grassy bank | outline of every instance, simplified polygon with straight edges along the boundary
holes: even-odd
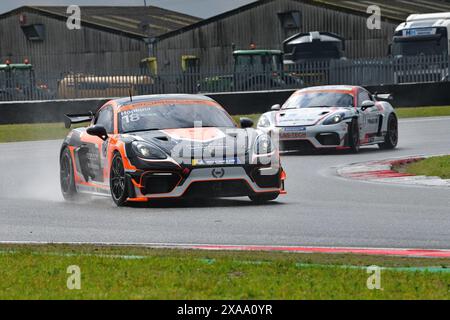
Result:
[[[31,124],[9,125],[0,125],[0,143],[3,142],[32,141],[41,140],[62,139],[68,132],[62,123],[53,123],[51,124]],[[431,107],[409,108],[396,109],[400,118],[422,117],[443,116],[450,116],[450,106],[445,107]],[[244,115],[250,118],[256,123],[261,115],[259,114]],[[241,116],[234,116],[233,118],[238,122]]]
[[[61,139],[67,135],[68,131],[65,127],[63,123],[45,123],[43,124],[29,124],[7,125],[0,125],[0,142],[8,142],[31,141],[44,140]]]
[[[32,246],[2,245],[0,257],[2,280],[0,284],[0,299],[207,299],[450,299],[450,272],[441,272],[443,266],[450,267],[450,260],[436,259],[391,258],[370,256],[247,252],[214,252],[159,249],[76,246]],[[368,274],[366,268],[369,264],[388,268],[381,271],[381,290],[368,290],[367,285]],[[68,290],[67,285],[67,267],[77,265],[81,272],[81,290]],[[428,271],[422,270],[423,266],[436,266],[439,268]]]
[[[444,156],[440,157],[433,157],[420,161],[408,165],[402,170],[405,172],[417,175],[433,176],[437,176],[446,179],[450,179],[450,156]]]
[[[399,117],[402,118],[428,117],[450,116],[450,106],[431,106],[429,107],[406,108],[397,108],[396,111]]]

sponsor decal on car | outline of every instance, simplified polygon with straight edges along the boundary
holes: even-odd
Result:
[[[281,128],[280,137],[280,139],[294,139],[305,138],[306,136],[306,127],[304,126],[297,126],[293,127],[287,127]]]
[[[233,158],[231,159],[192,159],[192,163],[191,161],[192,166],[201,166],[220,165],[236,165],[241,164],[241,162],[239,158]]]

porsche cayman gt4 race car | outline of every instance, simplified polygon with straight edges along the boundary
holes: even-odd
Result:
[[[280,148],[284,150],[319,149],[348,149],[358,153],[360,146],[377,144],[381,149],[392,149],[396,147],[398,142],[398,120],[394,109],[390,103],[382,100],[389,100],[391,95],[385,94],[373,95],[363,88],[356,86],[321,86],[298,90],[289,98],[283,106],[277,105],[273,106],[271,111],[262,115],[258,122],[257,128],[269,133],[277,133],[280,143]]]
[[[218,103],[207,97],[192,95],[165,95],[161,96],[141,96],[109,101],[94,114],[68,115],[66,125],[90,121],[91,125],[87,128],[77,128],[71,131],[63,142],[60,154],[60,177],[62,193],[66,199],[73,199],[80,193],[112,196],[113,201],[120,206],[128,202],[147,201],[151,199],[194,197],[198,198],[247,196],[255,202],[263,202],[273,200],[283,193],[285,174],[280,164],[279,154],[276,145],[266,133],[251,128],[253,124],[250,119],[242,118],[240,128]]]

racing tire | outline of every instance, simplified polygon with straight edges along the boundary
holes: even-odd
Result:
[[[75,185],[74,168],[71,155],[69,149],[65,148],[61,153],[60,162],[60,181],[61,191],[63,196],[65,200],[70,201],[76,200],[78,193]]]
[[[387,128],[387,132],[385,138],[385,142],[378,145],[380,149],[387,150],[396,148],[396,147],[398,143],[398,122],[397,118],[394,114],[390,114],[388,119]]]
[[[357,119],[353,119],[351,123],[349,124],[348,133],[348,141],[350,149],[352,153],[358,153],[360,149],[360,135],[359,124]]]
[[[111,164],[110,173],[110,185],[111,195],[114,202],[118,207],[123,206],[126,204],[128,197],[128,193],[126,181],[125,171],[122,158],[120,153],[115,153],[112,160]]]
[[[250,200],[255,203],[258,204],[263,204],[274,200],[278,198],[279,194],[280,193],[266,193],[264,194],[260,194],[249,196]]]

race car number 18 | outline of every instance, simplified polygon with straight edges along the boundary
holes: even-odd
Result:
[[[128,115],[126,115],[122,117],[122,121],[127,122],[125,123],[136,122],[140,120],[140,118],[139,114],[135,113],[134,114]]]

